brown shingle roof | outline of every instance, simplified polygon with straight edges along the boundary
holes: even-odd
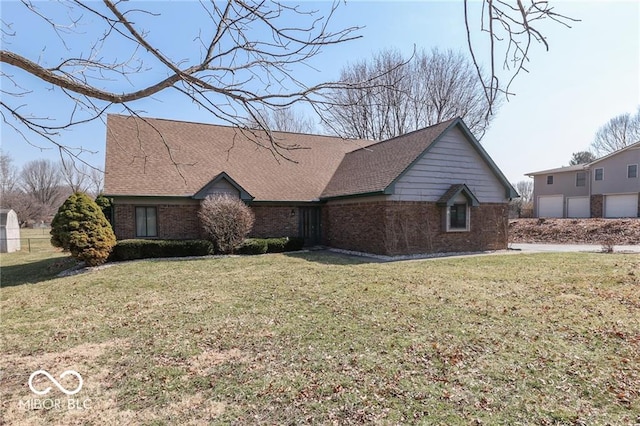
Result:
[[[454,122],[460,119],[453,119],[435,125],[362,148],[346,154],[321,196],[323,198],[379,192],[383,191],[397,178]]]
[[[240,130],[232,127],[159,119],[109,115],[107,124],[105,193],[109,195],[172,196],[192,196],[219,174],[225,172],[254,197],[254,201],[310,201],[318,198],[338,167],[346,153],[374,142],[368,141],[345,140],[341,138],[280,132],[273,133],[280,144],[288,146],[296,145],[302,148],[283,152],[292,162],[273,155],[269,150],[254,143]],[[265,137],[263,144],[269,145]]]

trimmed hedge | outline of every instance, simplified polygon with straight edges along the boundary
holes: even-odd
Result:
[[[118,241],[109,257],[109,261],[122,261],[138,259],[154,258],[175,257],[204,256],[214,254],[214,247],[212,242],[205,240],[152,240],[130,239]],[[253,238],[247,239],[234,252],[245,255],[254,255],[268,253],[276,253],[301,250],[304,244],[304,239],[295,237],[284,237],[282,238],[269,238],[265,239]]]
[[[268,238],[264,239],[258,238],[254,238],[246,239],[240,247],[235,252],[239,254],[251,255],[269,253],[278,253],[292,251],[297,251],[301,250],[304,244],[304,239],[295,237],[284,237],[280,238]]]
[[[302,249],[304,245],[304,239],[299,237],[289,237],[286,244],[285,251],[297,251],[302,250]]]
[[[268,247],[267,243],[265,239],[247,239],[237,248],[236,253],[246,255],[254,255],[263,254],[267,252]]]
[[[213,244],[206,240],[149,240],[132,239],[118,241],[109,260],[114,261],[119,261],[150,258],[203,256],[213,254]]]

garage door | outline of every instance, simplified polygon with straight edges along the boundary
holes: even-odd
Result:
[[[590,197],[568,197],[567,200],[567,217],[574,218],[586,218],[590,217]]]
[[[611,218],[622,217],[638,217],[638,194],[625,194],[623,195],[605,195],[605,217]]]
[[[538,197],[538,217],[563,217],[563,195],[555,195],[553,196],[542,196]]]

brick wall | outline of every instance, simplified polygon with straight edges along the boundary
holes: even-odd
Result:
[[[445,232],[443,220],[445,209],[432,203],[420,202],[378,201],[349,204],[329,204],[324,207],[325,239],[324,243],[329,246],[351,250],[390,255],[424,253],[494,250],[507,248],[508,208],[507,204],[486,204],[471,208],[471,232]]]
[[[202,237],[201,226],[197,214],[199,208],[199,204],[175,205],[159,204],[148,207],[156,207],[157,211],[157,238],[162,239],[197,239]],[[135,231],[135,204],[114,204],[114,231],[118,240],[136,238]]]
[[[203,237],[201,225],[197,215],[199,208],[199,204],[171,204],[143,205],[157,207],[157,239],[197,239]],[[255,215],[255,224],[250,236],[255,237],[265,237],[298,236],[298,227],[299,213],[297,207],[269,206],[250,206]],[[136,204],[114,204],[114,231],[118,239],[128,239],[135,238],[135,210]]]
[[[133,205],[123,205],[115,204],[113,207],[113,216],[112,220],[114,228],[114,232],[118,240],[129,239],[135,238],[135,209]]]
[[[203,237],[202,227],[197,214],[200,206],[197,204],[191,204],[187,205],[157,205],[158,238],[163,239],[198,239]]]
[[[259,206],[253,205],[251,208],[255,216],[254,226],[250,234],[251,237],[261,238],[272,237],[282,237],[287,236],[294,237],[298,236],[299,230],[299,212],[297,207],[287,206]]]
[[[322,243],[327,246],[349,250],[382,254],[386,252],[384,245],[385,202],[364,202],[360,203],[330,203],[322,207],[322,214],[323,234]]]
[[[604,195],[600,194],[595,195],[590,195],[590,216],[593,218],[600,218],[604,217],[604,212],[603,208],[604,202]]]
[[[390,255],[420,253],[473,251],[503,249],[507,247],[508,209],[507,204],[486,204],[471,208],[471,232],[444,232],[443,227],[444,208],[424,202],[378,201],[362,202],[330,203],[322,207],[322,243],[328,246],[350,250]],[[157,204],[158,239],[185,239],[202,238],[201,228],[197,215],[199,204],[175,205]],[[298,236],[299,211],[297,207],[273,206],[251,206],[256,218],[251,237]],[[135,238],[135,204],[115,204],[114,209],[115,232],[118,239]]]

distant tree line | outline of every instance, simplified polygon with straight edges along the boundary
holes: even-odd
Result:
[[[104,176],[103,172],[76,161],[55,161],[43,159],[38,159],[26,162],[21,169],[15,165],[12,157],[8,154],[0,152],[0,207],[12,209],[17,213],[21,226],[26,226],[44,222],[48,223],[68,196],[77,192],[82,192],[94,197],[102,192]]]

